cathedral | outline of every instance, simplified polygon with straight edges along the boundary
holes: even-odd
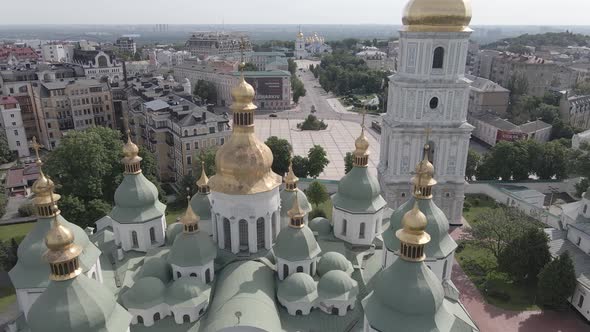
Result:
[[[315,33],[311,36],[305,37],[303,33],[300,29],[296,37],[294,55],[295,59],[305,59],[311,57],[321,56],[323,54],[332,52],[331,46],[326,43],[324,38]]]
[[[43,162],[36,156],[41,175],[33,187],[37,224],[19,246],[18,263],[10,272],[22,316],[8,328],[13,332],[142,332],[146,331],[201,332],[361,331],[366,332],[471,332],[480,331],[459,299],[459,292],[450,279],[457,243],[448,235],[449,225],[460,212],[465,149],[471,128],[463,121],[466,104],[463,76],[471,9],[469,0],[410,0],[403,17],[401,73],[392,76],[391,95],[384,140],[379,180],[368,172],[369,144],[363,124],[353,147],[353,169],[342,178],[332,199],[332,219],[307,217],[312,208],[291,167],[284,176],[272,172],[273,154],[255,134],[255,89],[242,77],[232,91],[233,126],[231,136],[216,153],[216,173],[210,177],[203,170],[178,222],[166,224],[166,206],[159,201],[157,188],[142,173],[139,150],[129,134],[121,152],[124,177],[115,193],[113,210],[97,222],[96,230],[84,230],[66,220],[61,213],[56,185],[43,172]],[[428,99],[438,98],[432,115],[424,115],[424,103]],[[441,68],[428,69],[432,61]],[[440,192],[453,194],[442,198]]]

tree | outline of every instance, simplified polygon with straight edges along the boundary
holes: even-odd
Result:
[[[352,169],[353,167],[353,162],[354,158],[352,153],[351,152],[347,152],[344,158],[345,168],[345,174],[349,173]]]
[[[467,233],[476,245],[489,250],[497,258],[511,242],[532,227],[537,227],[524,213],[519,210],[514,208],[503,207],[498,209],[494,209],[477,214],[475,218],[477,222],[473,222],[470,228],[466,229]]]
[[[327,154],[323,147],[319,145],[315,145],[308,151],[308,175],[313,178],[317,178],[323,171],[325,167],[329,164],[329,160],[327,158]]]
[[[561,180],[567,176],[567,170],[569,149],[559,141],[552,141],[542,145],[541,153],[539,157],[540,160],[536,163],[535,172],[539,178],[546,180],[552,179],[554,177]]]
[[[322,203],[329,199],[329,195],[325,186],[321,183],[317,181],[312,181],[305,192],[309,202],[317,206]]]
[[[303,130],[307,130],[316,131],[323,130],[327,129],[327,125],[323,120],[319,120],[315,115],[311,114],[309,114],[305,119],[303,122],[297,124],[297,128]]]
[[[18,245],[14,239],[15,238],[11,238],[10,242],[0,241],[0,270],[7,271],[11,270],[16,264],[18,259],[17,254]]]
[[[178,185],[178,190],[177,201],[185,202],[187,196],[192,196],[196,191],[196,190],[195,186],[197,178],[191,175],[186,175],[181,178],[181,179]]]
[[[301,81],[296,75],[292,74],[291,79],[291,86],[293,93],[293,101],[294,103],[298,103],[299,99],[304,96],[306,95],[306,90],[303,83]]]
[[[292,148],[291,144],[287,140],[279,138],[275,136],[270,136],[265,143],[270,149],[273,155],[273,161],[272,168],[273,172],[282,176],[287,173],[291,156]]]
[[[476,171],[481,161],[481,156],[475,151],[469,148],[468,152],[466,168],[465,175],[467,180],[472,180],[475,175],[476,175]]]
[[[566,251],[547,264],[538,275],[537,296],[538,303],[546,307],[554,309],[563,310],[568,307],[568,300],[573,294],[575,290],[577,281],[573,263],[567,251]]]
[[[210,177],[216,174],[216,163],[215,161],[217,149],[216,146],[208,149],[201,149],[195,158],[196,162],[195,168],[195,172],[196,176],[200,177],[201,172],[201,165],[203,161],[205,165],[205,171],[208,177]]]
[[[575,184],[576,194],[576,196],[580,197],[584,194],[583,193],[587,191],[590,185],[590,180],[589,180],[586,178],[582,178],[579,182]]]
[[[298,156],[294,156],[292,159],[292,163],[293,171],[296,176],[300,178],[304,178],[308,177],[309,171],[308,172],[308,167],[309,161],[307,157]]]
[[[193,94],[208,103],[217,104],[217,90],[215,85],[211,82],[202,80],[198,80],[196,85],[195,85]]]
[[[551,259],[548,242],[549,238],[542,229],[534,228],[529,228],[519,236],[512,240],[504,250],[499,253],[498,262],[499,269],[512,277],[512,279],[518,282],[525,282],[529,284],[535,284],[537,276],[542,269]]]
[[[489,179],[496,179],[501,178],[505,181],[514,180],[523,180],[528,178],[530,169],[527,151],[525,143],[519,142],[511,142],[501,141],[492,148],[484,158],[477,172],[478,178],[482,180]]]
[[[4,130],[0,130],[0,164],[2,164],[10,162],[15,160],[15,154],[10,150],[7,139],[6,134]]]
[[[254,63],[248,62],[246,63],[245,64],[243,70],[246,71],[258,71],[258,69]]]
[[[529,83],[526,77],[523,73],[518,72],[513,74],[512,75],[509,80],[507,88],[510,90],[511,96],[519,96],[524,95],[528,92],[529,84]]]
[[[292,59],[288,59],[288,71],[292,74],[290,75],[295,75],[297,70],[297,63]]]

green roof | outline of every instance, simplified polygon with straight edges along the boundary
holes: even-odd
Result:
[[[332,196],[332,201],[335,208],[354,213],[373,213],[378,211],[385,207],[387,203],[381,195],[381,189],[378,181],[374,176],[370,175],[367,167],[353,167],[350,172],[345,175],[339,183],[337,193]]]
[[[19,289],[26,288],[46,288],[49,282],[50,267],[43,257],[47,249],[44,239],[51,227],[52,218],[39,218],[33,228],[27,235],[19,245],[17,254],[18,258],[17,264],[9,271],[9,275],[15,288]],[[73,232],[76,244],[80,245],[83,249],[82,253],[79,257],[80,265],[85,273],[97,262],[101,252],[94,244],[90,242],[87,233],[79,227],[69,222],[59,214],[58,220]]]
[[[288,226],[282,229],[278,235],[274,244],[273,251],[276,257],[292,262],[308,260],[317,256],[321,251],[313,233],[306,224],[301,228],[296,228]]]
[[[425,231],[431,236],[431,240],[425,247],[425,253],[428,258],[445,258],[455,250],[457,246],[456,242],[452,238],[449,234],[449,223],[447,218],[442,210],[436,206],[432,199],[418,199],[418,205],[421,211],[426,215],[428,223]],[[416,198],[412,197],[391,215],[389,228],[383,232],[382,237],[385,244],[390,251],[397,251],[400,247],[399,239],[395,236],[395,232],[402,228],[402,219],[405,214],[413,208]]]
[[[197,193],[193,195],[190,201],[191,206],[194,212],[199,216],[201,220],[211,220],[211,204],[209,199],[209,195],[201,194],[202,193]]]
[[[138,274],[138,277],[142,278],[149,277],[154,277],[160,279],[164,284],[168,283],[171,279],[172,274],[172,270],[165,258],[159,257],[152,257],[150,258],[145,258],[144,263],[141,269]]]
[[[168,225],[166,231],[166,245],[170,245],[171,246],[174,242],[176,238],[183,230],[183,225],[179,222],[175,222],[175,223]]]
[[[133,286],[121,295],[121,301],[123,305],[129,309],[147,309],[163,303],[166,290],[166,287],[160,279],[153,277],[142,277],[141,279],[137,280]]]
[[[193,277],[186,277],[178,279],[171,284],[167,291],[166,298],[166,304],[178,306],[196,306],[203,302],[208,301],[211,289],[210,286],[200,281],[200,279]]]
[[[458,319],[453,312],[454,309],[449,301],[445,300],[443,288],[439,279],[423,262],[410,262],[399,258],[389,267],[376,275],[374,291],[362,301],[364,310],[369,323],[374,328],[381,331],[390,330],[391,326],[395,326],[401,331],[419,332],[428,331],[447,331],[451,332],[473,331],[472,326],[468,324],[456,323]]]
[[[321,256],[317,266],[317,273],[321,276],[332,270],[338,270],[346,272],[349,276],[353,271],[353,267],[351,262],[343,255],[337,252],[327,252]]]
[[[258,261],[240,261],[227,265],[217,277],[215,295],[209,308],[206,322],[202,326],[201,331],[218,331],[239,326],[266,331],[278,332],[283,331],[275,303],[276,278],[273,270]],[[239,325],[236,315],[239,311]]]
[[[177,266],[184,267],[192,267],[203,266],[213,261],[217,255],[217,247],[208,234],[202,231],[198,231],[198,232],[186,234],[187,233],[180,233],[176,238],[168,255],[168,262]]]
[[[346,272],[338,270],[333,270],[324,274],[321,278],[318,284],[318,293],[320,298],[324,300],[327,299],[333,299],[346,300],[356,296],[358,293],[358,283],[350,277]]]
[[[302,211],[304,211],[306,214],[312,211],[312,208],[304,192],[297,188],[295,191],[284,190],[280,192],[281,207],[280,212],[281,217],[288,217],[288,211],[293,207],[293,203],[296,193],[298,198],[299,205]]]
[[[46,332],[50,331],[69,332],[121,332],[126,331],[131,322],[132,316],[116,302],[114,295],[104,286],[100,283],[83,275],[66,281],[52,281],[44,292],[32,306],[28,314],[28,322],[31,332]]]
[[[163,216],[165,212],[166,206],[158,200],[158,191],[154,184],[149,181],[142,173],[137,174],[126,174],[122,182],[116,190],[114,198],[115,205],[111,212],[110,217],[115,221],[119,223],[143,223]]]
[[[330,222],[327,218],[321,217],[317,217],[309,221],[309,227],[313,232],[317,232],[319,236],[320,235],[328,235],[332,233],[332,228]]]
[[[313,303],[317,297],[317,285],[313,278],[308,274],[299,272],[292,274],[280,283],[278,287],[278,297],[287,301],[300,301],[305,300]]]

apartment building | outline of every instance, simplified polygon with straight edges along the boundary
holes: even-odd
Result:
[[[50,43],[41,45],[41,52],[43,61],[51,63],[59,62],[66,63],[71,63],[73,59],[74,46],[69,44],[55,43]]]
[[[490,111],[501,116],[506,113],[509,103],[510,91],[496,83],[484,78],[471,75],[467,75],[465,77],[471,81],[470,87],[468,109],[468,113],[478,113]]]
[[[187,50],[191,53],[191,56],[203,59],[210,56],[221,55],[239,52],[243,50],[245,52],[252,52],[252,46],[247,34],[243,32],[229,32],[209,31],[193,32],[185,44]]]
[[[21,110],[17,99],[10,96],[2,96],[0,99],[0,122],[1,130],[5,133],[9,147],[11,151],[16,151],[19,158],[30,156],[24,125],[23,124]]]
[[[39,114],[41,140],[48,149],[52,149],[59,145],[61,138],[70,130],[83,130],[95,126],[102,126],[114,129],[114,120],[113,101],[111,89],[108,83],[90,79],[61,79],[56,81],[46,82],[39,82],[39,100],[41,107]]]
[[[114,44],[115,50],[116,48],[119,52],[134,55],[137,51],[136,43],[135,42],[133,38],[124,36],[119,38],[118,38]]]
[[[133,96],[129,98],[129,125],[134,141],[150,150],[156,156],[159,176],[162,181],[180,181],[184,175],[196,175],[197,165],[195,161],[201,151],[223,145],[231,133],[228,118],[208,111],[203,107],[198,106],[193,102],[189,91],[185,91],[183,85],[175,82],[166,80],[151,79],[133,81]]]
[[[559,108],[562,120],[574,127],[586,130],[586,129],[590,129],[590,95],[575,95],[568,91],[562,91],[560,99]]]

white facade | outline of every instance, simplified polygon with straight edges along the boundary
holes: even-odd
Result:
[[[295,273],[301,272],[312,276],[315,275],[317,268],[317,263],[319,259],[317,255],[308,260],[298,261],[289,261],[275,256],[277,260],[277,272],[279,280],[283,280],[289,276]]]
[[[400,59],[398,72],[390,77],[388,110],[383,119],[383,126],[381,140],[381,159],[378,167],[379,179],[386,199],[392,208],[396,208],[409,199],[410,195],[408,184],[413,168],[422,158],[422,147],[427,128],[431,129],[430,137],[431,158],[436,170],[436,177],[439,183],[434,192],[434,201],[444,211],[452,225],[461,225],[465,186],[465,171],[470,135],[473,128],[466,121],[469,92],[469,82],[464,76],[470,32],[418,32],[400,31]]]
[[[2,97],[0,100],[0,115],[1,125],[6,135],[10,151],[16,151],[19,157],[28,157],[30,154],[22,117],[21,109],[16,99],[12,97]]]
[[[382,232],[382,227],[383,209],[371,214],[355,214],[333,207],[332,219],[334,227],[333,230],[335,237],[354,245],[372,245],[374,238]]]
[[[279,187],[266,192],[247,195],[230,195],[212,191],[211,193],[212,215],[213,223],[216,227],[217,241],[219,248],[229,250],[235,254],[242,252],[256,253],[261,249],[270,250],[274,239],[280,230],[279,210],[280,204]]]
[[[53,62],[70,63],[72,62],[73,54],[73,49],[74,49],[73,45],[63,44],[45,44],[41,45],[41,49],[42,57],[43,61],[53,63]]]
[[[206,284],[210,283],[214,278],[214,262],[213,260],[208,263],[202,266],[184,267],[173,264],[171,264],[173,275],[174,280],[177,280],[183,277],[196,277],[202,282]]]
[[[454,259],[454,251],[446,257],[438,259],[431,257],[427,257],[424,262],[435,274],[442,282],[446,281],[451,279],[453,265]],[[399,257],[399,250],[391,251],[384,246],[382,258],[382,264],[383,270],[392,265]]]
[[[111,59],[109,55],[101,51],[97,53],[93,61],[96,66],[89,64],[81,64],[83,65],[86,78],[93,79],[100,79],[106,77],[112,81],[117,82],[121,79],[123,79],[123,71],[122,66],[117,63]]]
[[[113,228],[115,239],[115,243],[125,251],[129,251],[132,250],[142,252],[147,252],[149,249],[159,247],[165,244],[165,236],[166,224],[165,215],[150,221],[139,223],[120,223],[115,220],[112,221]]]

